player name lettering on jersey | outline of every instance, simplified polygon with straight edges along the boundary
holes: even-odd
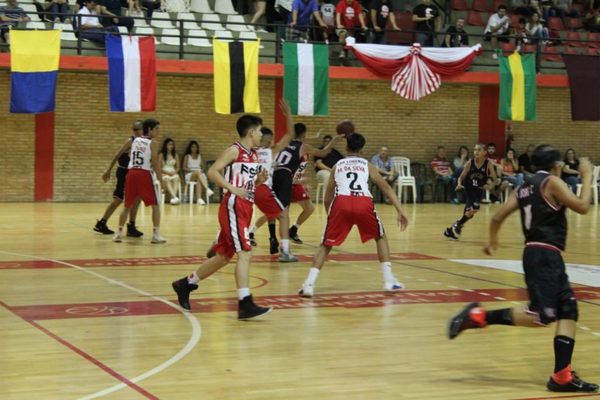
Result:
[[[131,154],[128,169],[141,169],[145,170],[152,171],[151,160],[151,139],[146,137],[138,137],[133,140],[131,147]]]
[[[372,197],[368,187],[369,173],[368,162],[366,159],[358,157],[347,157],[337,162],[335,166],[335,172],[336,196],[361,196]]]

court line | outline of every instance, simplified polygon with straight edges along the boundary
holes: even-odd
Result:
[[[145,291],[113,279],[101,274],[87,269],[77,265],[49,258],[10,252],[0,250],[0,253],[28,258],[32,258],[59,263],[103,280],[111,284],[116,285],[161,302],[181,312],[187,318],[191,325],[192,329],[192,334],[189,340],[182,349],[166,361],[142,374],[128,380],[128,383],[121,383],[80,398],[79,400],[87,400],[97,398],[120,390],[128,386],[133,387],[132,385],[137,383],[166,369],[180,360],[190,353],[200,340],[202,331],[200,324],[194,314],[185,311],[177,305],[169,301]],[[101,366],[97,363],[93,363],[96,365]]]

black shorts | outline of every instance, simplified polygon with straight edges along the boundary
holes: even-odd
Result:
[[[574,300],[574,294],[569,282],[566,272],[565,265],[560,252],[552,249],[530,245],[525,247],[523,255],[523,265],[526,283],[529,295],[530,303],[529,307],[530,311],[538,313],[554,319],[568,319],[569,315],[563,315],[565,312],[565,305]]]
[[[464,186],[465,202],[465,206],[464,211],[475,210],[480,210],[480,203],[483,196],[485,192],[482,188],[470,186]]]
[[[118,167],[115,174],[116,178],[116,185],[115,189],[113,193],[113,197],[117,198],[123,201],[124,199],[125,182],[128,170],[124,168]]]
[[[274,170],[272,188],[277,198],[284,208],[288,207],[291,203],[293,179],[291,172],[284,169]]]

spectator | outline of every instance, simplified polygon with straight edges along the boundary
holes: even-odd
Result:
[[[374,166],[378,168],[379,173],[387,184],[392,187],[398,176],[399,172],[394,170],[392,162],[388,154],[388,149],[386,146],[382,146],[379,152],[372,157],[371,162]],[[385,199],[385,202],[388,203],[391,201],[389,199]]]
[[[446,192],[446,188],[450,188],[451,203],[458,203],[458,199],[456,199],[454,188],[456,180],[453,177],[453,173],[450,162],[446,158],[445,146],[438,146],[436,155],[431,162],[431,166],[435,175],[436,181],[436,185],[441,184],[444,188],[444,192]],[[446,202],[445,193],[444,195],[443,201]]]
[[[320,9],[321,17],[324,22],[330,29],[330,30],[334,31],[336,26],[336,16],[335,14],[336,10],[336,6],[332,4],[328,1],[326,1],[321,4]]]
[[[41,19],[45,21],[50,22],[58,23],[63,22],[69,24],[71,23],[71,19],[66,16],[60,14],[69,14],[70,12],[68,0],[46,0],[43,5],[35,0],[33,3],[36,8]]]
[[[513,34],[515,37],[515,45],[519,52],[524,44],[528,43],[527,32],[526,30],[527,22],[526,18],[520,17],[518,21],[518,25],[515,27],[513,27]]]
[[[385,30],[388,22],[388,20],[394,30],[399,31],[400,29],[397,25],[393,5],[391,0],[372,0],[370,7],[370,16],[372,25],[375,32],[374,43],[381,44],[385,44]]]
[[[100,9],[100,15],[108,17],[102,18],[102,26],[108,27],[125,26],[130,34],[133,31],[134,21],[131,17],[125,17],[121,16],[121,0],[98,0],[98,4]],[[133,0],[130,0],[129,4],[133,4]]]
[[[547,21],[547,17],[559,17],[563,22],[563,26],[568,26],[566,18],[567,16],[572,17],[578,17],[576,12],[571,11],[572,7],[572,0],[553,0],[550,8],[548,11],[547,15],[544,16]]]
[[[325,31],[327,30],[327,26],[323,21],[319,12],[319,7],[316,0],[294,0],[292,7],[292,11],[286,33],[286,40],[291,41],[308,40],[309,28],[311,24],[311,16],[314,16],[319,26]]]
[[[561,177],[567,184],[576,195],[577,184],[581,183],[579,175],[579,161],[573,149],[569,148],[565,154],[564,162],[565,164],[562,171]]]
[[[105,36],[107,32],[118,32],[118,29],[114,26],[105,27],[100,24],[96,11],[96,5],[94,0],[84,0],[84,6],[78,11],[78,15],[81,15],[79,28],[80,32],[80,36],[84,39],[103,44],[105,41]]]
[[[463,18],[458,18],[454,26],[451,26],[447,28],[442,45],[442,47],[464,47],[469,45],[468,33],[464,29],[464,22],[465,22]]]
[[[178,154],[176,153],[174,141],[170,138],[166,138],[162,147],[160,156],[162,176],[162,183],[166,188],[171,197],[170,202],[173,205],[179,204],[181,193],[181,183],[179,175],[180,165]]]
[[[522,185],[524,181],[524,177],[523,173],[519,172],[519,167],[518,162],[515,157],[515,150],[509,147],[506,152],[505,158],[501,159],[502,172],[502,180],[507,182],[511,184],[515,187]]]
[[[205,190],[209,197],[214,193],[209,187],[206,175],[202,170],[201,165],[201,158],[199,145],[197,141],[192,140],[187,147],[183,162],[183,170],[186,183],[191,182],[200,183],[197,186],[197,203],[205,206],[205,202],[202,198],[202,193],[201,186]]]
[[[360,26],[361,30],[364,32],[368,31],[361,5],[356,0],[340,0],[336,7],[336,33],[342,46],[345,46],[345,40],[347,36],[356,36],[357,27]],[[346,50],[342,47],[339,56],[340,60],[346,58]]]
[[[9,30],[17,26],[19,22],[25,22],[30,21],[30,19],[22,8],[18,6],[16,0],[7,0],[7,6],[0,6],[0,41],[10,45]]]
[[[531,157],[535,146],[531,144],[527,146],[525,153],[521,154],[518,158],[519,171],[523,173],[525,177],[526,176],[536,174],[532,166]]]
[[[147,9],[146,10],[146,20],[149,25],[152,18],[153,12],[156,10],[161,9],[161,0],[141,0],[142,9],[143,8]]]
[[[548,29],[541,24],[540,15],[535,11],[531,16],[525,27],[525,31],[527,35],[527,39],[529,43],[534,44],[538,44],[541,40],[543,45],[549,38]]]
[[[290,20],[293,0],[275,0],[274,7],[280,18],[283,24],[287,24]],[[278,28],[280,37],[285,38],[286,36],[286,26],[279,26]]]
[[[486,157],[490,162],[495,170],[496,175],[496,179],[489,178],[486,185],[488,189],[491,193],[491,202],[499,202],[499,193],[503,190],[501,177],[502,175],[501,157],[498,156],[496,152],[496,144],[492,142],[487,144],[486,149]]]
[[[462,172],[466,163],[470,160],[470,151],[465,145],[460,146],[456,157],[454,157],[452,166],[454,171],[453,175],[457,178]]]
[[[255,10],[255,12],[250,22],[253,26],[257,24],[261,17],[265,15],[266,11],[267,2],[264,0],[254,0]],[[267,31],[263,29],[261,29],[263,28],[259,28],[255,31],[264,33]]]
[[[487,25],[484,31],[484,41],[490,41],[493,51],[497,50],[499,47],[497,41],[508,42],[508,37],[510,26],[510,18],[506,14],[507,6],[501,5],[497,8],[497,13],[493,14],[489,17]],[[491,58],[497,59],[498,57],[494,51]]]
[[[596,7],[594,8],[590,8],[586,14],[584,18],[584,24],[590,32],[600,32],[600,8]]]
[[[416,23],[416,42],[420,43],[423,46],[434,46],[434,32],[440,30],[441,19],[439,17],[439,11],[437,6],[431,4],[431,0],[422,0],[422,3],[417,5],[413,10],[412,21]]]
[[[326,185],[329,179],[330,173],[333,166],[340,160],[345,157],[339,152],[334,147],[327,156],[323,157],[314,157],[315,168],[317,181]],[[326,147],[332,139],[332,135],[324,135],[322,145],[318,149],[322,149]]]
[[[501,158],[496,154],[496,147],[495,143],[491,142],[487,144],[487,152],[486,157],[487,159],[491,159],[496,166],[500,165]]]

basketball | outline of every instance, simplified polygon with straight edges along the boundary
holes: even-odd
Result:
[[[355,132],[355,128],[353,123],[349,120],[342,120],[337,124],[336,129],[337,134],[347,136]]]

